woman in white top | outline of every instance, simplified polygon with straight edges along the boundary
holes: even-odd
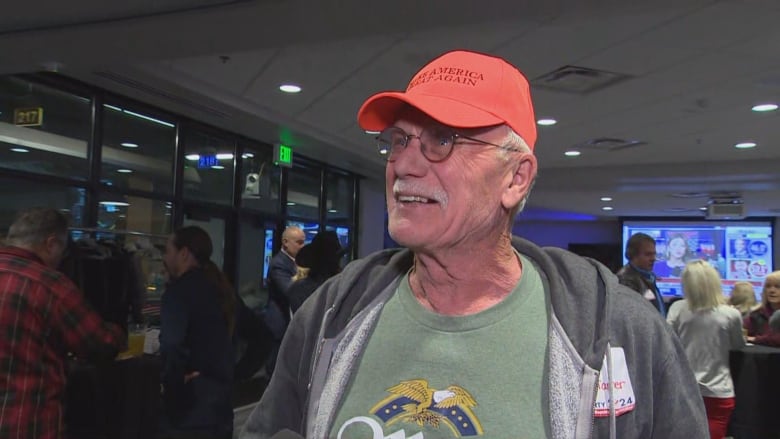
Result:
[[[698,260],[687,264],[681,276],[683,294],[685,299],[674,303],[668,312],[667,319],[682,342],[689,362],[697,378],[705,404],[708,420],[711,439],[724,439],[730,417],[735,405],[734,390],[729,368],[729,350],[742,348],[745,344],[742,332],[742,319],[739,311],[725,304],[721,284],[721,279],[716,269],[704,261]]]

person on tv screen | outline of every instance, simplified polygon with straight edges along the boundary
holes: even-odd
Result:
[[[748,247],[749,241],[743,238],[738,238],[732,241],[732,250],[731,257],[736,258],[748,258],[751,256]]]
[[[729,277],[732,279],[736,279],[743,280],[751,278],[750,274],[748,270],[750,262],[750,260],[740,259],[732,260],[732,269]]]
[[[665,260],[656,262],[653,268],[653,272],[659,277],[680,277],[683,270],[686,264],[686,259],[689,254],[688,240],[683,234],[676,234],[670,236],[667,241],[665,255]]]

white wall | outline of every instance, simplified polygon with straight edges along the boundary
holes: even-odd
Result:
[[[773,270],[780,270],[780,217],[775,217],[774,224],[774,231],[773,242]]]
[[[369,254],[384,248],[384,221],[386,210],[384,190],[384,185],[381,183],[373,182],[369,180],[360,180],[360,203],[358,241],[358,257],[363,257]]]
[[[524,221],[521,214],[513,229],[513,234],[527,239],[541,246],[554,246],[566,249],[569,244],[621,244],[622,239],[621,235],[620,224],[618,220],[593,220],[571,221],[560,220],[556,221],[544,220],[532,220]]]

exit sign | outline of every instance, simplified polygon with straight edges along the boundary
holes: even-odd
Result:
[[[43,122],[43,107],[38,107],[36,108],[19,108],[14,110],[14,124],[18,126],[41,126]]]
[[[274,162],[277,166],[288,167],[292,167],[293,157],[293,151],[291,147],[281,144],[274,144]]]

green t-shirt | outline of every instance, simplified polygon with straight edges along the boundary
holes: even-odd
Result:
[[[396,292],[387,302],[367,346],[337,415],[330,439],[383,438],[404,429],[405,433],[397,438],[432,439],[476,436],[482,438],[538,438],[548,436],[546,358],[549,306],[539,274],[530,261],[521,255],[523,275],[511,293],[499,304],[471,316],[443,316],[427,310],[415,299],[409,286],[408,273],[402,280]]]

